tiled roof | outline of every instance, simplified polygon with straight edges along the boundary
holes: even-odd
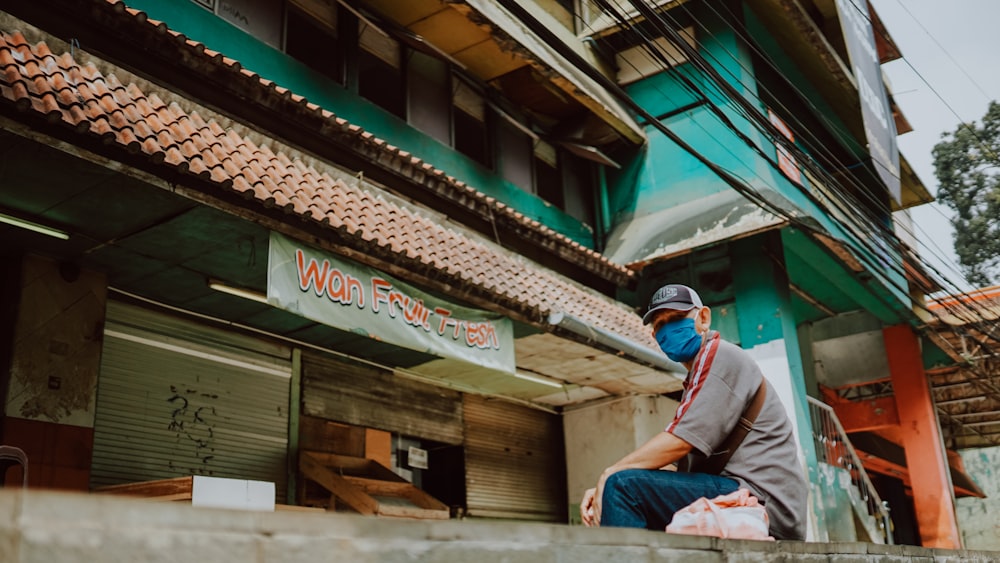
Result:
[[[367,190],[333,178],[324,164],[308,165],[292,151],[276,144],[255,144],[252,140],[195,111],[188,112],[176,103],[167,104],[154,92],[145,92],[135,83],[122,84],[114,74],[103,75],[93,64],[79,65],[70,53],[53,54],[45,43],[29,45],[21,33],[0,34],[0,104],[47,118],[50,123],[65,126],[82,137],[98,136],[112,154],[139,156],[165,172],[194,175],[219,189],[235,191],[265,206],[280,208],[293,215],[327,225],[362,248],[376,248],[389,258],[435,270],[448,278],[504,302],[519,303],[521,309],[543,316],[559,310],[654,349],[655,343],[637,315],[606,297],[586,290],[530,262],[503,253]]]
[[[480,218],[602,277],[619,286],[627,285],[636,278],[636,272],[524,215],[515,209],[481,192],[406,151],[394,146],[295,93],[245,68],[241,62],[218,53],[172,29],[162,22],[151,19],[142,11],[130,8],[121,0],[71,0],[73,12],[96,14],[88,16],[98,21],[109,20],[109,27],[121,33],[127,33],[132,47],[145,53],[152,53],[169,61],[184,61],[184,65],[213,76],[236,97],[251,99],[268,108],[280,108],[283,120],[292,111],[330,142],[339,142],[363,157],[456,204],[467,208]]]

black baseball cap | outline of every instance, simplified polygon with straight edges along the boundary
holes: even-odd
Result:
[[[643,317],[643,324],[648,324],[656,312],[664,309],[683,311],[688,311],[695,308],[702,308],[703,304],[697,292],[688,286],[680,284],[669,284],[662,287],[654,294],[650,300],[647,311]]]

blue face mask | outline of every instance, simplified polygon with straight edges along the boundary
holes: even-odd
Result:
[[[702,338],[695,329],[695,321],[692,317],[679,320],[664,324],[656,333],[655,337],[662,351],[672,360],[676,362],[687,362],[695,358],[701,346]]]

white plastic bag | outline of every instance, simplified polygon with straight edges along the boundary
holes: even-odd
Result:
[[[676,513],[666,528],[666,532],[671,533],[694,535],[703,535],[734,539],[769,540],[773,542],[774,538],[768,535],[769,521],[765,508],[759,504],[759,500],[746,489],[739,489],[731,494],[719,496],[711,500],[702,497]]]

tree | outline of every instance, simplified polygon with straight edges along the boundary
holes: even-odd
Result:
[[[936,174],[939,184],[938,199],[956,212],[951,224],[955,227],[954,247],[962,269],[969,281],[982,287],[995,283],[1000,275],[1000,104],[993,101],[979,126],[975,123],[961,124],[954,132],[942,134],[942,140],[932,150]]]

